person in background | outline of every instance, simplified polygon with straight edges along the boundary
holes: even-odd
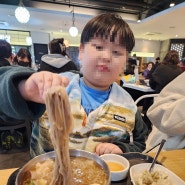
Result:
[[[170,50],[166,55],[163,60],[161,64],[156,68],[152,74],[150,79],[149,82],[150,87],[155,90],[156,93],[158,93],[171,81],[183,72],[177,64],[179,63],[179,55],[177,51],[175,50]]]
[[[181,149],[185,148],[185,112],[184,114],[185,106],[185,80],[184,82],[185,76],[185,72],[182,73],[182,74],[177,77],[167,85],[166,85],[156,98],[153,104],[148,110],[147,115],[153,124],[152,132],[150,134],[146,142],[147,146],[146,148],[148,149],[154,146],[158,143],[161,142],[162,139],[166,139],[166,142],[163,148],[165,150]]]
[[[71,60],[66,52],[66,46],[64,43],[64,39],[62,38],[58,38],[60,39],[52,39],[54,40],[50,41],[49,46],[50,54],[43,55],[41,58],[41,62],[39,71],[48,71],[56,73],[58,73],[72,70],[77,71],[77,68],[75,64]]]
[[[133,48],[135,44],[134,36],[129,26],[119,15],[115,14],[105,13],[97,16],[90,20],[85,26],[82,32],[79,50],[79,59],[82,65],[81,69],[83,74],[83,78],[78,74],[68,72],[57,74],[46,71],[36,72],[28,68],[16,68],[16,66],[9,68],[3,68],[0,72],[0,86],[1,90],[0,97],[1,100],[0,105],[0,116],[4,118],[7,116],[18,118],[36,119],[45,112],[45,95],[48,89],[58,86],[64,86],[68,94],[71,107],[71,113],[73,117],[73,130],[70,135],[69,146],[71,148],[86,150],[100,155],[108,153],[113,153],[120,154],[128,152],[142,152],[145,148],[145,142],[148,130],[131,96],[121,87],[115,82],[116,78],[122,71],[126,62],[128,54]],[[31,144],[31,157],[53,150],[53,148],[48,131],[50,126],[47,115],[41,116],[40,123],[35,123],[32,131]]]
[[[12,57],[13,57],[11,45],[5,40],[0,39],[0,67],[5,66],[10,66],[12,63]]]
[[[180,70],[185,71],[185,58],[182,58],[180,62],[179,61],[178,66],[182,69]]]
[[[21,48],[15,56],[13,62],[14,65],[18,65],[26,67],[30,67],[31,69],[32,65],[32,62],[31,55],[28,49],[24,48]]]
[[[143,71],[143,75],[145,79],[150,79],[153,72],[155,68],[155,66],[153,62],[148,62],[147,65],[146,69]]]
[[[157,57],[155,63],[155,68],[160,65],[160,57]]]

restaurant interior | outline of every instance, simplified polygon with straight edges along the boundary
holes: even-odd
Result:
[[[161,60],[169,50],[174,49],[179,52],[180,59],[185,58],[185,24],[183,24],[185,15],[185,0],[166,0],[162,1],[156,0],[126,0],[122,1],[118,0],[101,0],[97,1],[89,0],[0,0],[0,39],[4,39],[11,43],[13,53],[16,54],[20,48],[25,48],[29,50],[32,56],[33,63],[39,68],[42,55],[49,53],[48,44],[53,38],[64,38],[67,48],[67,52],[78,68],[80,69],[80,64],[78,58],[78,49],[80,42],[81,33],[86,23],[93,17],[99,14],[107,12],[112,12],[117,13],[123,17],[132,29],[136,40],[135,46],[129,57],[136,55],[139,62],[139,73],[142,73],[147,63],[151,61],[155,63],[155,59],[160,56]],[[0,146],[0,185],[7,185],[8,176],[16,169],[22,166],[30,160],[29,147],[29,135],[25,126],[25,125],[19,130],[24,132],[25,144],[24,150],[15,148],[9,151],[3,151]],[[167,154],[163,153],[159,158],[160,162],[174,172],[185,181],[184,173],[185,169],[184,160],[185,162],[184,151],[180,151],[179,153],[172,152]],[[15,10],[19,7],[25,7],[29,13],[27,22],[21,22],[15,15]],[[153,92],[150,87],[145,87],[140,90],[146,94],[152,94]],[[77,33],[71,33],[69,31],[72,26]],[[150,155],[154,158],[154,153]],[[172,7],[171,3],[175,3]],[[25,18],[24,14],[21,18]],[[129,88],[125,84],[125,88]]]

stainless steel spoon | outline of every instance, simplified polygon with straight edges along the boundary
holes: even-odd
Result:
[[[163,139],[160,144],[159,148],[154,158],[150,167],[149,172],[152,172],[154,166],[159,155],[159,154],[161,151],[163,147],[165,142],[167,141]]]

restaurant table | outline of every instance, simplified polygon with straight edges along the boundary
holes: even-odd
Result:
[[[158,158],[158,162],[159,162],[174,173],[178,176],[183,180],[185,181],[185,149],[183,149],[181,150],[163,151],[160,154]],[[9,177],[16,169],[17,168],[14,168],[10,169],[0,170],[0,185],[6,185]],[[125,180],[117,182],[112,182],[111,185],[131,185]],[[149,153],[148,154],[148,155],[154,157],[155,153],[151,153],[153,152]]]
[[[181,149],[181,150],[162,151],[161,152],[157,160],[161,163],[167,168],[173,172],[183,180],[185,181],[185,149]],[[148,153],[149,156],[154,157],[155,153]]]
[[[122,87],[136,90],[141,91],[145,93],[150,93],[153,92],[151,93],[155,92],[150,86],[144,85],[138,85],[134,83],[123,83]]]

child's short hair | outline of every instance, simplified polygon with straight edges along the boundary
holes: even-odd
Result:
[[[112,13],[106,13],[97,16],[91,19],[85,26],[82,32],[81,37],[81,44],[83,45],[91,40],[92,38],[97,37],[107,38],[110,37],[110,41],[113,43],[116,37],[118,33],[119,35],[119,39],[120,45],[121,45],[125,46],[127,51],[129,52],[132,51],[133,48],[135,44],[135,39],[132,31],[129,26],[122,18],[122,17],[116,14]]]

